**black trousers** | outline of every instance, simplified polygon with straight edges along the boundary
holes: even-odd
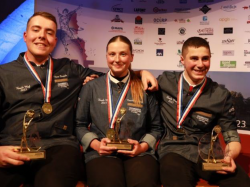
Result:
[[[25,183],[31,184],[32,187],[75,187],[80,178],[81,173],[82,169],[82,165],[80,155],[80,151],[76,148],[71,146],[65,145],[59,145],[61,146],[56,146],[46,149],[46,159],[40,160],[35,160],[28,162],[21,166],[15,166],[8,168],[0,168],[0,187],[18,187],[22,184],[27,184]]]
[[[87,183],[89,187],[160,187],[159,174],[159,166],[157,161],[153,157],[149,155],[144,156],[139,156],[132,158],[122,158],[102,157],[96,158],[88,162],[86,165]]]
[[[218,174],[216,172],[208,171],[202,171],[202,162],[201,160],[196,164],[177,154],[173,153],[169,153],[163,157],[160,161],[160,171],[161,181],[164,187],[195,187],[199,179],[201,178],[208,181],[209,183],[218,185],[221,187],[250,187],[250,180],[248,176],[242,168],[238,164],[235,173],[226,175]]]

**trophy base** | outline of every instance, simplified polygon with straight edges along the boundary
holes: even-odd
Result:
[[[110,147],[115,147],[119,150],[127,150],[131,151],[133,148],[133,144],[129,144],[128,142],[120,142],[122,143],[118,142],[113,142],[111,143],[107,143],[107,146]]]
[[[231,165],[228,163],[224,163],[221,162],[217,163],[203,163],[202,166],[202,170],[207,171],[215,171],[222,170],[222,167],[228,167]]]
[[[41,150],[37,151],[33,150],[30,151],[26,150],[26,149],[21,152],[20,148],[18,154],[20,154],[24,155],[28,157],[32,160],[41,159],[46,159],[46,154],[45,150]]]

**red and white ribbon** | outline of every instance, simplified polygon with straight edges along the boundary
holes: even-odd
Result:
[[[127,80],[127,81],[124,86],[122,90],[118,99],[115,108],[113,105],[112,94],[112,90],[110,80],[110,70],[107,74],[106,81],[107,92],[108,106],[108,112],[109,126],[110,128],[114,128],[115,126],[115,122],[119,113],[121,107],[129,89],[130,85],[130,76]]]
[[[177,128],[180,129],[183,122],[192,108],[194,104],[195,104],[202,92],[206,84],[207,80],[206,76],[205,79],[202,84],[200,88],[197,90],[189,101],[184,110],[182,111],[183,92],[183,75],[182,73],[178,82],[178,87],[177,104]]]

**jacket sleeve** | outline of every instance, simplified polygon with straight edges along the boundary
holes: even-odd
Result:
[[[155,93],[149,93],[147,100],[148,100],[148,110],[146,118],[147,128],[147,134],[142,138],[141,142],[147,142],[150,148],[154,150],[157,142],[161,137],[163,132],[163,126],[161,120],[158,102],[156,98]]]
[[[222,133],[224,138],[224,140],[227,144],[231,142],[240,142],[240,139],[237,130],[236,119],[235,110],[230,92],[227,91],[227,94],[224,101],[220,117],[218,120],[218,125],[219,123],[222,129]]]
[[[98,139],[98,136],[94,133],[89,131],[88,128],[91,122],[92,122],[90,112],[90,106],[92,98],[92,91],[91,84],[85,84],[87,85],[83,86],[79,95],[77,107],[76,116],[76,134],[78,139],[81,143],[83,147],[84,151],[86,151],[89,147],[93,139]]]

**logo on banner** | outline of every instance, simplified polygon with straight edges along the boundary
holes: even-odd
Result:
[[[187,22],[188,23],[192,21],[190,19],[184,20],[186,19],[175,19],[174,21],[178,23],[186,23]]]
[[[157,42],[154,43],[157,45],[164,45],[167,44],[162,41],[162,38],[159,38]]]
[[[154,23],[159,24],[166,24],[167,22],[167,18],[163,18],[159,17],[158,18],[154,18],[153,21]]]
[[[135,26],[134,30],[134,34],[142,34],[140,35],[144,34],[144,28],[143,27]]]
[[[180,23],[186,23],[186,20],[184,19],[176,19],[173,21]]]
[[[110,31],[108,32],[113,32],[126,33],[123,31],[123,27],[118,27],[112,26]]]
[[[244,56],[248,56],[250,53],[250,51],[248,50],[244,50]]]
[[[181,49],[178,49],[177,54],[179,56],[183,55],[182,54],[182,53]]]
[[[141,13],[145,13],[146,11],[146,9],[144,8],[134,8],[134,12]]]
[[[220,68],[236,68],[236,61],[220,61]]]
[[[226,6],[221,6],[221,8],[223,11],[230,12],[235,11],[237,7],[236,5],[224,5]]]
[[[250,24],[250,16],[249,14],[247,24]]]
[[[230,21],[230,18],[219,18],[219,21],[225,22]]]
[[[204,5],[201,9],[200,7],[200,11],[201,11],[205,14],[209,12],[211,9],[212,8],[210,8],[206,5]]]
[[[144,50],[142,49],[133,49],[133,53],[142,54],[144,53]]]
[[[185,41],[186,40],[180,40],[182,41],[177,41],[177,45],[183,45]]]
[[[179,28],[179,34],[181,35],[185,35],[186,33],[186,29],[184,27],[180,27],[182,28]]]
[[[213,35],[213,28],[203,28],[205,29],[200,29],[196,31],[200,34],[198,35]]]
[[[165,35],[165,28],[158,28],[158,35]]]
[[[124,21],[120,19],[119,15],[116,15],[114,19],[111,20],[111,22],[119,22],[124,23]]]
[[[234,56],[234,50],[223,50],[222,55],[225,56]]]
[[[123,12],[123,8],[119,7],[121,4],[117,4],[117,5],[112,6],[111,10],[115,12]]]
[[[233,27],[228,27],[224,28],[224,34],[232,34],[233,32]]]
[[[244,67],[245,66],[247,66],[247,68],[250,68],[250,61],[245,61]]]
[[[154,7],[153,10],[154,13],[166,13],[167,11],[167,9],[160,8],[156,7]]]
[[[135,24],[142,24],[142,20],[143,21],[141,16],[137,16],[135,19]]]
[[[163,0],[156,0],[156,3],[159,4],[164,4],[166,2]]]
[[[235,40],[236,39],[231,39],[229,38],[225,40],[222,40],[222,44],[234,44]]]
[[[207,16],[203,16],[202,18],[202,22],[201,20],[200,25],[209,25],[208,17]]]
[[[247,6],[243,6],[245,7],[241,7],[245,10],[246,10],[250,8],[250,5],[249,7]]]
[[[142,40],[140,38],[136,38],[134,41],[134,44],[137,45],[142,45]]]
[[[174,12],[179,13],[190,13],[190,8],[176,8],[175,7]]]
[[[156,49],[156,56],[163,56],[163,49]]]

